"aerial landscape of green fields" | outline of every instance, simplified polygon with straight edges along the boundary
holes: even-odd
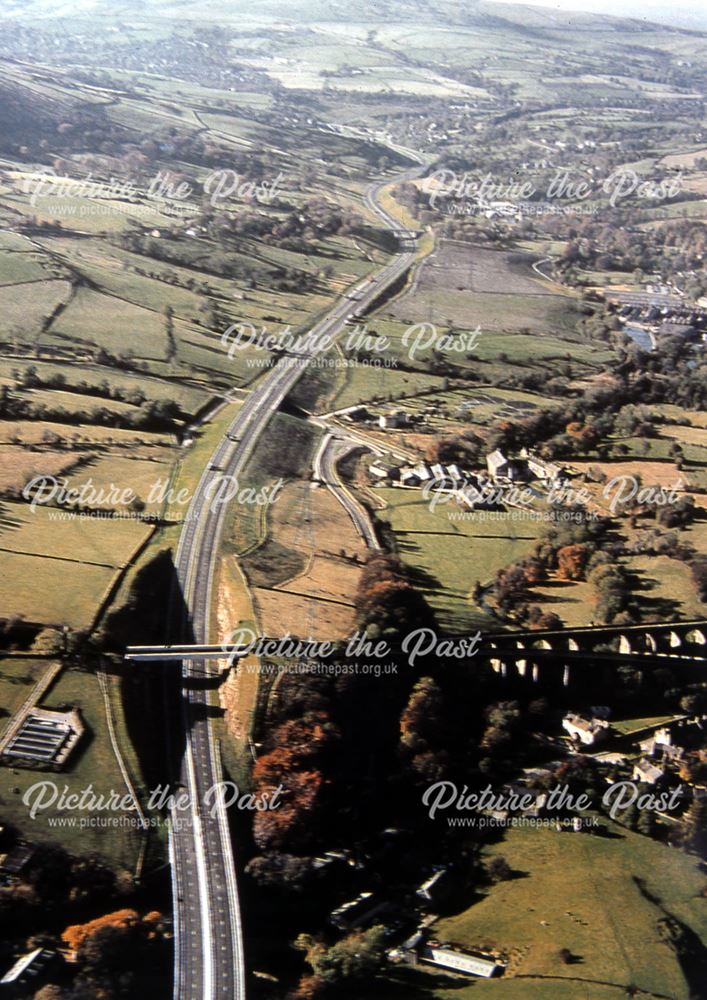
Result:
[[[707,25],[700,4],[652,5],[484,0],[253,0],[3,0],[0,24],[0,993],[37,1000],[107,1000],[148,996],[178,1000],[466,1000],[470,998],[698,1000],[707,996],[707,124]]]

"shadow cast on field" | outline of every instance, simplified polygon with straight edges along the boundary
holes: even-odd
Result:
[[[5,531],[16,530],[22,527],[23,521],[10,515],[9,509],[6,504],[0,504],[0,533]]]
[[[205,664],[197,666],[197,675],[184,680],[182,676],[182,660],[176,659],[167,661],[123,661],[120,667],[122,692],[128,729],[148,785],[173,784],[179,781],[186,749],[186,732],[218,714],[218,706],[209,704],[209,691],[220,683],[221,677],[210,677]],[[187,604],[184,599],[170,550],[163,550],[139,571],[134,581],[129,601],[105,622],[111,647],[123,651],[128,645],[151,645],[192,644],[196,641]]]
[[[440,990],[451,991],[467,990],[476,984],[465,977],[457,977],[434,971],[433,967],[417,968],[399,966],[383,979],[377,979],[366,988],[365,1000],[430,1000],[436,996]],[[357,996],[355,1000],[363,1000],[363,996]]]
[[[505,881],[512,881],[530,878],[532,874],[528,871],[519,869],[512,869],[508,877]]]
[[[573,588],[575,585],[575,581],[561,580],[555,578],[543,581],[542,586],[547,589],[558,590],[565,590]]]
[[[621,840],[625,839],[625,835],[604,825],[600,824],[599,826],[591,828],[591,836],[595,836],[610,840]]]

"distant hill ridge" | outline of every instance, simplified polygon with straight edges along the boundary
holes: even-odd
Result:
[[[70,19],[75,22],[95,18],[115,23],[166,17],[172,20],[206,21],[255,20],[304,24],[336,21],[350,23],[388,24],[413,20],[418,24],[432,23],[439,27],[459,25],[491,25],[497,20],[529,28],[559,30],[579,29],[636,31],[655,30],[649,19],[653,14],[662,31],[666,29],[672,8],[664,7],[660,2],[637,7],[635,17],[617,16],[611,11],[591,13],[561,10],[556,7],[486,2],[481,0],[367,0],[354,4],[333,0],[260,0],[256,8],[250,0],[150,0],[148,6],[140,0],[125,0],[117,6],[112,0],[3,0],[0,17],[23,20]],[[678,7],[675,14],[681,14],[683,26],[692,30],[707,30],[707,16],[691,9]],[[604,0],[587,0],[600,3]],[[576,0],[579,7],[583,0]]]

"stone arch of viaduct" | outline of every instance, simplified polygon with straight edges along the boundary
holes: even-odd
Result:
[[[662,662],[673,665],[680,664],[707,667],[707,620],[652,623],[642,625],[593,627],[550,631],[487,633],[480,651],[494,671],[504,677],[520,677],[531,681],[556,680],[568,687],[575,671],[591,665],[603,664],[607,668],[628,664],[658,665]]]

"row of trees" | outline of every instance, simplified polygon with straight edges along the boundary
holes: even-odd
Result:
[[[328,779],[326,773],[335,747],[340,738],[340,732],[325,710],[305,711],[302,716],[285,721],[274,729],[268,740],[269,750],[258,758],[253,769],[253,781],[257,793],[271,797],[279,786],[285,786],[285,796],[279,808],[257,813],[254,821],[253,834],[256,845],[262,852],[305,849],[316,842],[317,817],[322,808]]]
[[[702,222],[691,219],[676,219],[665,221],[647,229],[617,225],[609,219],[596,220],[590,216],[582,216],[576,226],[576,236],[566,244],[561,261],[568,264],[577,263],[589,269],[632,271],[638,270],[645,273],[660,273],[665,278],[687,271],[701,272],[704,277],[695,284],[696,297],[707,289],[707,274],[704,270],[704,255],[707,250],[707,228]]]
[[[358,213],[344,208],[322,197],[311,197],[300,205],[291,205],[285,202],[280,206],[284,211],[269,215],[252,209],[245,209],[235,213],[209,213],[201,219],[204,224],[215,226],[219,232],[237,237],[255,238],[283,247],[287,241],[295,241],[292,248],[310,252],[313,241],[331,236],[345,236],[363,226],[363,220]]]
[[[99,916],[85,923],[68,926],[57,940],[49,936],[43,936],[39,942],[42,946],[57,947],[68,951],[74,975],[66,985],[67,975],[57,975],[65,985],[47,984],[34,994],[35,1000],[93,1000],[98,997],[107,1000],[134,994],[147,988],[157,997],[167,995],[168,974],[171,950],[171,931],[169,923],[159,911],[151,911],[142,916],[134,909],[125,908]]]
[[[18,369],[12,369],[11,376],[14,380],[17,389],[47,388],[52,390],[72,392],[81,395],[96,396],[102,398],[126,402],[134,406],[139,407],[148,400],[141,386],[124,387],[115,383],[111,384],[106,378],[94,383],[90,383],[83,379],[79,380],[75,383],[70,383],[62,372],[51,372],[47,374],[41,374],[35,365],[29,365],[23,372]]]
[[[609,533],[610,521],[606,518],[590,518],[584,509],[577,508],[572,510],[573,520],[559,517],[564,511],[557,510],[555,519],[546,526],[544,536],[536,546],[533,555],[499,570],[494,585],[494,594],[497,605],[506,614],[512,613],[516,619],[532,628],[544,629],[561,627],[561,621],[556,614],[531,605],[533,587],[545,581],[552,572],[561,580],[572,581],[587,580],[594,585],[597,595],[596,615],[602,622],[611,622],[627,609],[630,596],[629,576],[615,563],[617,552]]]
[[[61,405],[53,406],[41,401],[36,402],[30,397],[15,394],[5,385],[0,387],[0,419],[9,420],[28,420],[61,423],[74,425],[83,424],[158,432],[162,431],[175,432],[179,428],[182,415],[179,405],[171,400],[144,400],[134,412],[116,411],[107,407],[97,406],[87,410],[80,409],[70,410]]]

